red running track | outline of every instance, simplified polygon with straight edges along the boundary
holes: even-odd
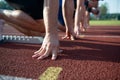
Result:
[[[59,67],[63,69],[59,75],[57,80],[120,80],[120,26],[114,26],[109,27],[103,26],[93,26],[95,27],[90,27],[86,32],[82,32],[82,34],[88,35],[88,36],[85,36],[84,36],[79,39],[74,41],[66,40],[62,40],[60,39],[60,43],[61,47],[60,48],[64,50],[62,53],[58,54],[58,59],[55,61],[51,61],[49,57],[44,60],[40,60],[40,61],[33,59],[32,58],[33,52],[39,49],[40,47],[40,45],[11,43],[7,43],[3,44],[0,45],[0,75],[5,75],[28,78],[37,79],[47,68],[52,67]],[[14,29],[11,29],[5,28],[5,32],[12,32],[10,31]],[[65,33],[61,33],[60,31],[60,37]],[[20,33],[14,30],[18,35]],[[108,37],[101,37],[103,36],[110,36]],[[91,36],[90,37],[89,35],[93,35]],[[112,37],[115,36],[117,37]]]

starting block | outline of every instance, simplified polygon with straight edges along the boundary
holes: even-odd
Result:
[[[20,43],[33,44],[41,44],[43,41],[43,37],[35,36],[25,36],[13,35],[3,34],[2,31],[3,33],[4,20],[1,20],[0,18],[0,44],[3,43],[7,42],[14,43]]]
[[[4,43],[8,42],[13,43],[19,43],[32,44],[41,44],[43,41],[43,37],[35,36],[23,36],[9,35],[2,35],[0,36],[1,38],[0,43]]]

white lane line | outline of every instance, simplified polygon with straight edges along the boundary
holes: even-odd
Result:
[[[0,75],[0,80],[35,80],[30,78],[17,77],[10,76]]]
[[[120,38],[120,36],[107,35],[79,35],[80,38],[89,37],[95,37],[108,38]]]

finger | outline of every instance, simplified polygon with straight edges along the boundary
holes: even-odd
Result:
[[[39,57],[41,55],[39,54],[35,54],[31,57],[34,58]]]
[[[42,55],[36,59],[40,60],[43,59],[49,56],[50,55],[44,54]]]
[[[58,51],[58,49],[54,49],[52,52],[52,58],[50,59],[55,60],[56,60]]]
[[[36,58],[44,54],[45,50],[46,49],[42,49],[40,52],[33,55],[32,58]]]
[[[34,54],[36,54],[40,52],[44,47],[43,44],[40,49],[34,52]]]
[[[75,40],[75,37],[71,35],[70,40]]]
[[[77,33],[77,35],[80,35],[80,29]]]
[[[63,37],[61,38],[64,39],[67,37],[65,36]]]
[[[80,30],[84,32],[85,30],[85,28],[84,27],[80,27]]]
[[[64,40],[65,39],[70,39],[70,37],[69,36],[65,36],[61,38]]]
[[[35,54],[39,53],[42,49],[41,47],[40,49],[34,52],[34,54]]]
[[[36,54],[40,52],[47,47],[45,46],[47,45],[42,45],[40,49],[37,51],[33,53]]]
[[[37,58],[38,60],[43,59],[49,56],[50,53],[52,48],[51,47],[47,47],[45,52],[40,56]]]

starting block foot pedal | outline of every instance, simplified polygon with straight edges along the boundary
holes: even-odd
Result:
[[[1,36],[2,40],[1,38],[0,43],[10,42],[15,43],[20,43],[33,44],[41,44],[43,41],[43,37],[35,36],[23,36],[9,35],[3,35]]]

